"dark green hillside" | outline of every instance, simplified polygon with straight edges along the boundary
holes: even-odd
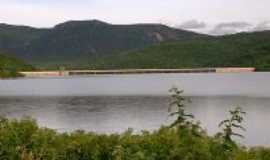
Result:
[[[98,59],[92,59],[90,63],[92,68],[108,69],[131,68],[182,68],[205,67],[238,67],[242,66],[244,67],[253,66],[259,69],[270,69],[270,31],[265,31],[263,32],[247,33],[211,38],[199,38],[191,40],[171,42],[152,46],[142,50],[121,53],[113,56],[109,56]]]
[[[18,71],[33,70],[33,67],[30,65],[29,65],[22,61],[12,57],[4,55],[0,53],[0,78],[14,77],[21,76],[16,72]]]
[[[91,21],[71,21],[60,24],[52,28],[44,29],[40,29],[24,26],[17,26],[0,24],[0,50],[8,51],[13,56],[18,57],[28,62],[44,69],[53,68],[57,68],[60,66],[66,66],[71,69],[78,68],[116,69],[135,68],[182,68],[205,67],[237,67],[241,66],[248,67],[252,66],[256,67],[260,70],[270,70],[270,31],[257,32],[251,33],[242,33],[233,35],[214,37],[176,29],[158,24],[115,25],[95,20]]]
[[[48,31],[45,29],[38,29],[30,27],[24,26],[17,26],[4,24],[0,24],[0,50],[8,51],[10,53],[15,53],[12,55],[15,55],[25,59],[27,59],[31,57],[30,52],[27,51],[30,49],[28,49],[31,45],[33,41],[34,41]]]
[[[46,29],[40,29],[23,26],[11,26],[13,25],[0,24],[0,50],[8,51],[25,60],[32,63],[39,62],[52,62],[71,61],[89,56],[98,56],[102,54],[109,54],[121,51],[126,51],[126,50],[143,48],[150,45],[162,42],[176,40],[184,40],[202,36],[202,35],[187,31],[180,30],[157,24],[146,24],[124,25],[116,25],[110,24],[96,20],[92,20],[90,21],[71,21],[56,25],[55,27]]]

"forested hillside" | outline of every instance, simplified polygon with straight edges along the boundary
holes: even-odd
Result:
[[[90,60],[89,65],[93,68],[107,69],[134,68],[182,68],[205,67],[248,67],[253,66],[261,70],[270,69],[270,31],[263,31],[265,32],[243,33],[232,35],[217,37],[197,38],[197,39],[182,41],[178,41],[154,45],[145,49],[128,52],[123,52],[119,54]]]
[[[18,71],[26,71],[35,69],[33,68],[34,67],[22,61],[17,59],[17,58],[7,56],[2,53],[4,52],[0,52],[0,78],[14,77],[19,76]]]
[[[85,69],[115,69],[138,68],[183,68],[206,67],[255,67],[260,70],[269,70],[270,66],[270,31],[266,31],[250,33],[241,33],[233,35],[221,36],[214,37],[182,30],[172,28],[158,24],[113,25],[96,20],[90,21],[71,21],[59,24],[52,28],[40,29],[23,26],[16,26],[0,24],[0,49],[9,51],[9,55],[15,56],[24,60],[34,65],[38,68],[47,69],[55,69],[61,66],[65,66],[70,69],[80,68]]]
[[[5,50],[31,63],[38,62],[51,62],[72,61],[75,59],[84,58],[90,56],[97,56],[116,53],[122,51],[137,49],[141,48],[162,42],[177,40],[184,40],[191,39],[195,37],[205,36],[204,35],[198,34],[192,32],[171,28],[164,25],[156,24],[145,24],[123,25],[115,25],[96,20],[89,21],[70,21],[60,24],[59,24],[52,28],[40,29],[31,27],[0,24],[0,50]]]

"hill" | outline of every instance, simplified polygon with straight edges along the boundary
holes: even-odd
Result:
[[[0,78],[14,77],[19,76],[20,76],[17,72],[17,71],[32,70],[33,70],[33,67],[18,59],[13,57],[7,56],[2,53],[0,53]]]
[[[0,49],[15,54],[8,54],[22,59],[41,68],[57,68],[64,65],[68,68],[117,69],[134,68],[183,68],[206,67],[249,67],[253,66],[261,70],[270,70],[270,31],[266,31],[250,33],[242,33],[231,35],[214,37],[172,28],[158,24],[115,25],[96,20],[90,21],[70,21],[57,25],[52,28],[36,28],[24,26],[16,26],[4,24],[0,24]]]
[[[56,27],[43,29],[24,26],[16,26],[4,24],[0,24],[0,50],[8,51],[19,57],[33,63],[38,62],[47,62],[72,61],[75,59],[83,58],[91,56],[96,56],[119,52],[122,51],[137,49],[141,48],[162,42],[177,40],[187,40],[196,37],[205,36],[187,31],[180,30],[157,24],[145,24],[123,25],[115,25],[96,20],[92,20],[90,21],[70,21],[54,26]]]
[[[123,52],[119,54],[109,56],[105,56],[101,58],[93,58],[88,62],[91,68],[104,69],[143,68],[183,68],[206,67],[242,67],[253,66],[260,70],[270,70],[270,31],[264,31],[262,32],[246,33],[217,37],[211,37],[199,38],[183,41],[167,42],[151,46],[141,50],[127,52]]]

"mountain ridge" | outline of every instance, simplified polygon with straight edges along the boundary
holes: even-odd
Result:
[[[111,24],[97,20],[90,20],[88,21],[69,21],[56,25],[51,28],[35,28],[26,26],[0,25],[0,50],[4,50],[10,52],[19,57],[29,62],[38,61],[44,59],[55,59],[56,61],[60,59],[73,59],[77,57],[81,57],[93,55],[108,54],[128,50],[138,49],[165,41],[184,40],[207,35],[205,35],[173,28],[159,24],[137,24],[125,25]]]
[[[260,31],[243,33],[221,36],[210,36],[173,28],[164,25],[156,24],[141,24],[123,25],[111,24],[96,20],[90,21],[68,21],[57,25],[52,28],[41,29],[24,26],[16,26],[0,24],[0,50],[8,51],[9,55],[15,56],[42,68],[57,68],[60,66],[66,66],[66,68],[109,69],[146,68],[183,68],[206,67],[255,67],[261,70],[270,70],[270,31]]]

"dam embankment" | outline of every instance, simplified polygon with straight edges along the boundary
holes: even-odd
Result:
[[[39,71],[23,72],[19,72],[22,74],[26,77],[62,77],[66,76],[85,75],[92,75],[113,74],[145,74],[166,73],[236,73],[251,72],[255,72],[255,68],[249,67],[245,67],[247,68],[208,68],[188,69],[135,69],[115,70],[75,70],[55,71]]]

